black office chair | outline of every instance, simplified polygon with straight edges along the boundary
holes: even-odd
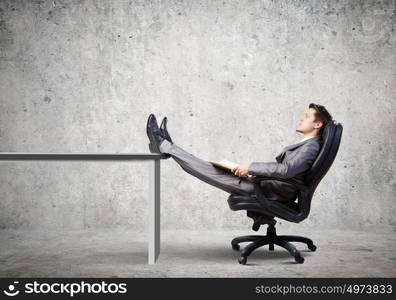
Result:
[[[239,243],[252,241],[242,249],[241,255],[238,259],[240,264],[246,264],[247,258],[255,249],[268,244],[270,252],[274,250],[274,245],[280,246],[286,249],[295,259],[296,263],[303,263],[304,259],[294,245],[288,242],[305,242],[311,251],[315,251],[316,247],[313,243],[311,239],[305,237],[288,235],[278,236],[275,228],[276,220],[273,218],[277,217],[291,222],[298,223],[305,219],[309,215],[312,197],[316,188],[331,166],[339,149],[343,128],[342,124],[334,120],[325,125],[322,135],[323,144],[319,153],[311,168],[307,172],[304,181],[292,178],[285,179],[257,176],[253,176],[255,194],[250,196],[231,194],[227,200],[230,208],[235,211],[240,210],[247,210],[247,216],[254,220],[252,229],[257,232],[262,224],[267,224],[267,235],[252,235],[236,237],[231,241],[232,249],[238,251],[240,247]],[[296,202],[287,203],[279,201],[266,199],[261,190],[259,184],[261,180],[269,180],[280,180],[297,186],[299,190],[299,194]]]

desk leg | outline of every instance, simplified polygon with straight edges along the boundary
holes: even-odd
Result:
[[[149,221],[149,231],[148,236],[149,240],[148,247],[148,264],[155,264],[160,252],[160,158],[155,160],[149,160],[149,203],[148,207]]]

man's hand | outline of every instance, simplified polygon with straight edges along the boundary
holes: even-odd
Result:
[[[231,172],[240,177],[247,177],[248,175],[248,170],[250,166],[250,164],[241,164],[237,166],[232,168]]]

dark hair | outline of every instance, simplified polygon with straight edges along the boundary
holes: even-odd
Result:
[[[321,121],[323,124],[320,129],[318,134],[321,138],[325,125],[329,122],[333,120],[333,119],[331,115],[323,105],[316,104],[314,103],[310,103],[309,106],[309,108],[313,108],[315,111],[315,121]]]

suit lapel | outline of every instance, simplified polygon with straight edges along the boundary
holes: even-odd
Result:
[[[319,139],[319,138],[317,135],[316,137],[310,138],[303,141],[299,142],[295,144],[290,145],[284,148],[283,149],[281,153],[276,156],[277,163],[282,161],[285,154],[288,150],[291,150],[296,148],[304,144],[309,141]]]

